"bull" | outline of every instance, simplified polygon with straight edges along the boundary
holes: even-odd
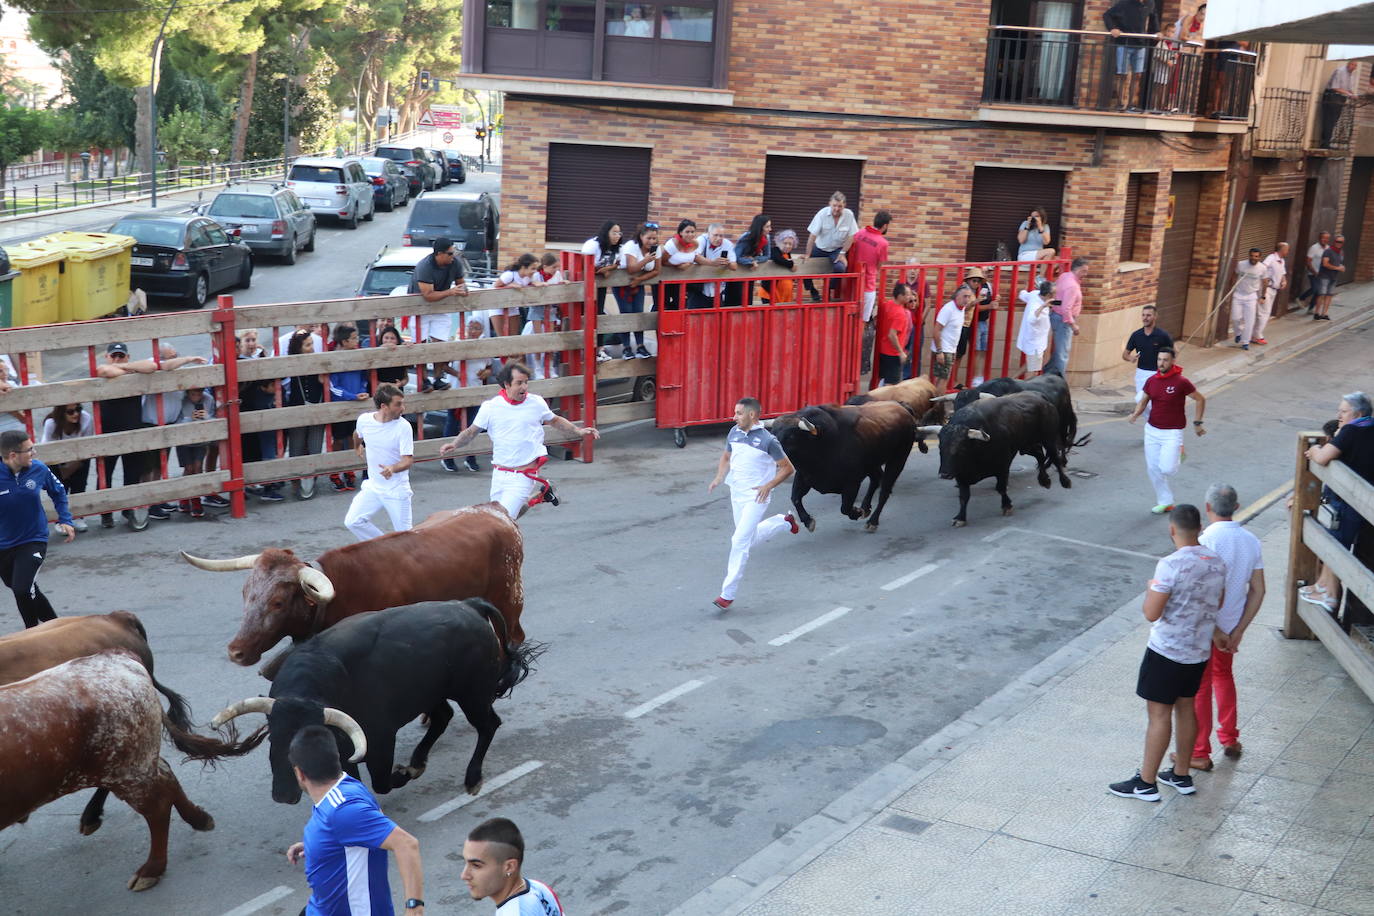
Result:
[[[268,723],[241,743],[248,749],[268,739],[273,800],[294,805],[302,795],[287,756],[293,735],[313,723],[333,726],[347,771],[357,777],[357,762],[366,760],[374,793],[384,794],[420,776],[426,768],[429,751],[455,715],[447,700],[455,700],[477,732],[477,745],[465,772],[464,786],[471,795],[480,789],[482,762],[501,720],[493,708],[493,700],[509,694],[529,673],[542,648],[531,641],[508,651],[504,619],[489,601],[474,599],[462,602],[434,603],[354,615],[300,645],[286,658],[267,697],[251,697],[225,708],[211,722],[216,729],[249,712],[265,714]],[[420,715],[428,715],[428,728],[405,766],[393,766],[397,730]]]
[[[893,385],[880,386],[864,394],[856,394],[848,399],[847,405],[854,406],[877,401],[891,401],[902,404],[918,419],[927,415],[936,399],[936,387],[928,380],[922,377],[915,377]],[[917,446],[923,454],[929,452],[925,440],[922,436],[917,442]]]
[[[967,525],[967,506],[971,485],[989,477],[995,477],[997,492],[1001,495],[1003,516],[1010,516],[1014,510],[1006,489],[1011,463],[1018,452],[1036,458],[1039,485],[1048,489],[1052,485],[1046,468],[1053,464],[1062,487],[1068,488],[1072,485],[1065,472],[1058,411],[1052,402],[1038,392],[1022,392],[1000,397],[982,398],[957,411],[943,426],[923,428],[925,432],[939,431],[939,477],[957,481],[959,496],[959,509],[952,526],[961,527]]]
[[[1060,447],[1066,462],[1071,448],[1087,444],[1092,434],[1085,435],[1081,441],[1076,441],[1078,423],[1069,387],[1063,376],[1056,372],[1047,372],[1041,375],[1023,380],[1006,377],[992,379],[975,388],[962,390],[945,398],[952,398],[954,411],[961,409],[981,398],[1003,396],[1024,391],[1039,393],[1055,405],[1060,423]]]
[[[315,562],[306,562],[290,550],[269,548],[257,554],[230,559],[204,559],[182,552],[181,556],[195,567],[210,571],[252,570],[243,587],[244,616],[237,634],[228,645],[229,660],[244,667],[255,663],[285,636],[299,643],[353,615],[426,601],[484,598],[500,610],[513,645],[519,645],[526,638],[521,627],[523,540],[518,526],[497,502],[433,513],[415,528],[325,551]],[[280,664],[280,656],[268,668]]]
[[[201,761],[232,754],[240,748],[178,729],[162,710],[152,678],[141,660],[122,649],[108,649],[93,655],[77,658],[0,688],[0,786],[0,829],[25,821],[34,810],[62,796],[90,787],[113,793],[145,818],[151,839],[149,855],[127,883],[129,890],[142,891],[156,885],[166,868],[170,816],[173,809],[196,831],[213,830],[213,817],[190,801],[170,768],[160,754],[161,734],[165,730],[179,748]],[[83,821],[81,834],[92,832]]]
[[[895,482],[904,467],[917,436],[916,419],[906,406],[890,401],[877,401],[856,406],[810,406],[775,419],[770,426],[795,468],[791,496],[799,521],[814,532],[817,521],[806,511],[802,499],[812,490],[841,496],[841,513],[853,520],[871,516],[865,526],[867,532],[877,531],[881,514]],[[862,504],[856,508],[855,501],[863,481],[869,482]],[[875,490],[879,493],[876,509],[871,509]]]

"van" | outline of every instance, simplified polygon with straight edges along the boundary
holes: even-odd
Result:
[[[499,236],[499,211],[491,194],[451,190],[425,192],[415,200],[403,238],[403,245],[429,247],[436,238],[445,237],[451,239],[468,264],[490,268],[496,265]]]
[[[375,214],[375,202],[372,184],[359,160],[328,157],[301,157],[292,163],[286,184],[317,216],[328,216],[340,220],[346,228],[356,229],[359,219],[370,222]]]

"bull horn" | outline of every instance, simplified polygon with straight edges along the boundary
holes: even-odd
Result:
[[[207,559],[194,556],[182,550],[181,556],[185,561],[198,568],[208,571],[228,571],[245,570],[253,568],[260,554],[248,555],[230,559]]]
[[[321,605],[327,604],[335,598],[335,589],[328,576],[321,571],[309,566],[301,566],[298,575],[298,580],[309,599],[315,603]]]
[[[957,397],[957,393],[949,393],[944,395],[938,396],[931,399],[931,403],[936,403],[952,401]]]
[[[976,429],[968,429],[967,434],[968,438],[986,442],[990,441],[990,436],[984,431]]]
[[[776,418],[770,418],[759,422],[760,426],[765,429],[770,429],[774,423]]]
[[[337,728],[344,732],[352,742],[354,748],[354,752],[348,763],[357,763],[366,756],[367,742],[364,732],[355,720],[340,710],[330,707],[325,707],[323,713],[325,725]]]
[[[943,428],[938,425],[930,425],[928,426],[922,426],[918,427],[917,432],[923,435],[937,433]]]
[[[997,395],[985,392],[980,392],[979,396],[980,400],[983,399],[996,399]]]
[[[244,714],[255,713],[270,714],[275,702],[274,698],[258,696],[245,699],[226,708],[216,715],[211,721],[211,727],[217,729],[232,720]]]
[[[816,427],[806,419],[803,418],[798,420],[798,428],[813,435],[817,434]]]

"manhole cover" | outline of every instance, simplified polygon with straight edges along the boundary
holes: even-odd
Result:
[[[1091,479],[1099,476],[1097,473],[1089,471],[1076,469],[1070,469],[1067,473],[1072,476],[1082,479]]]

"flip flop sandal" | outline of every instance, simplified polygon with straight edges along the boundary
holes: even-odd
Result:
[[[1190,770],[1194,770],[1202,772],[1211,772],[1214,768],[1214,762],[1209,758],[1205,758],[1205,765],[1198,764],[1195,758],[1190,764]],[[1176,753],[1170,752],[1168,756],[1171,764],[1176,763]]]

